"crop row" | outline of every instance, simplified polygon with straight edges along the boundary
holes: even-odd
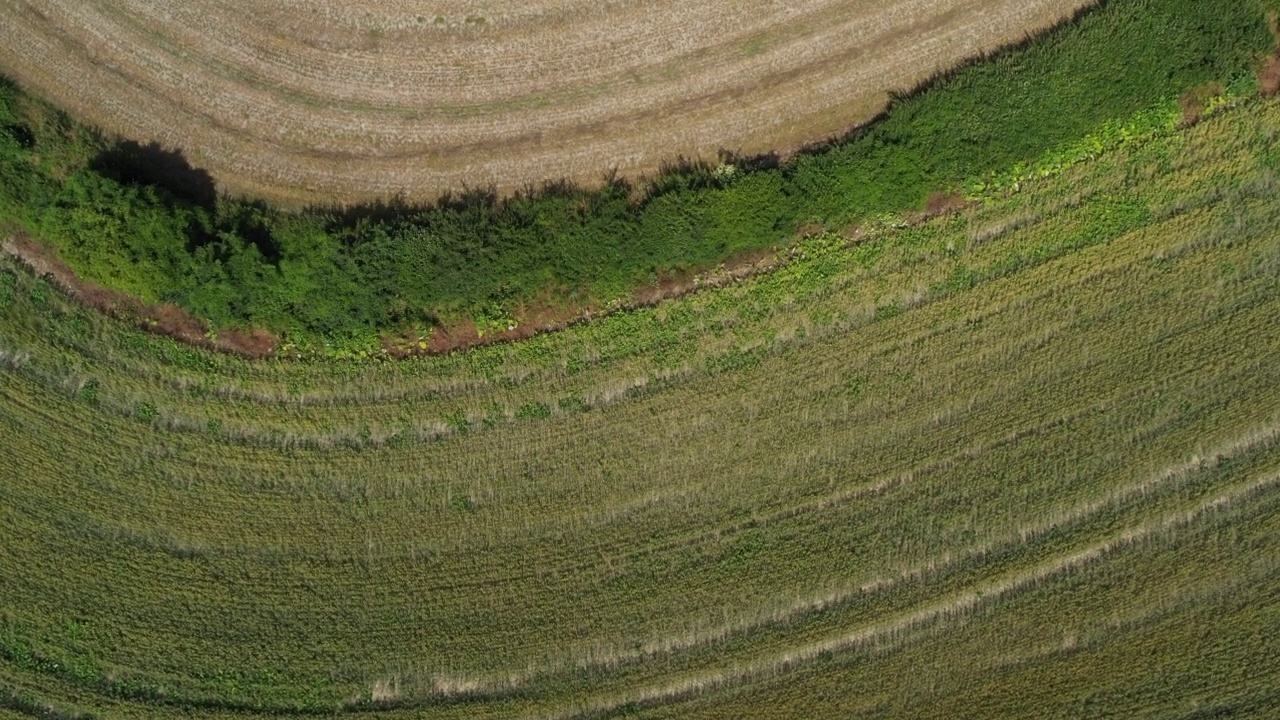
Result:
[[[377,703],[441,717],[555,715],[682,702],[669,712],[730,712],[742,698],[769,692],[798,716],[827,702],[858,704],[830,689],[836,678],[873,684],[866,712],[899,713],[976,676],[938,665],[898,680],[886,674],[929,647],[954,659],[1007,630],[976,657],[1026,683],[1039,664],[1151,646],[1144,633],[1180,638],[1174,620],[1221,613],[1223,640],[1170,655],[1168,670],[1261,652],[1234,639],[1272,621],[1253,606],[1274,587],[1274,495],[1266,481],[1280,464],[1277,210],[1268,193],[1277,172],[1266,154],[1277,103],[1253,100],[1180,134],[1121,149],[957,216],[875,233],[857,244],[815,237],[777,273],[510,346],[398,364],[249,363],[144,334],[84,311],[19,268],[0,271],[6,311],[0,315],[0,575],[0,688],[25,696],[120,716],[215,715],[239,710],[326,711]],[[509,409],[489,425],[480,416],[439,437],[375,442],[393,420],[427,422],[454,407]],[[686,353],[687,372],[662,382],[645,354],[656,345]],[[1225,696],[1251,703],[1265,687],[1266,677],[1222,680]],[[559,394],[590,394],[640,385],[588,409],[549,403]],[[1171,686],[1123,700],[1129,708],[1188,696]],[[324,446],[305,439],[317,431],[362,435],[365,441]],[[577,351],[598,358],[571,374],[563,361]],[[867,642],[828,644],[867,630]],[[540,401],[551,411],[519,413]]]

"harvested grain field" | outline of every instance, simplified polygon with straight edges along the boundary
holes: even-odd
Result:
[[[834,134],[882,109],[890,91],[906,89],[939,70],[1064,19],[1088,0],[729,0],[681,1],[493,0],[358,0],[246,0],[155,3],[144,0],[13,0],[0,7],[0,69],[74,114],[116,133],[184,149],[193,163],[208,168],[223,189],[293,203],[367,200],[401,193],[414,199],[491,183],[504,190],[560,177],[591,183],[613,169],[634,177],[679,156],[713,156],[721,148],[747,153],[784,149]]]

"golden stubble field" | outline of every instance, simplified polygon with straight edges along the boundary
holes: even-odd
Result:
[[[209,169],[224,190],[262,196],[288,204],[367,200],[397,194],[424,200],[448,190],[492,184],[506,190],[561,177],[592,184],[614,168],[631,177],[651,171],[679,155],[713,157],[719,148],[748,153],[792,148],[842,131],[883,109],[890,91],[907,89],[939,70],[1053,24],[1090,0],[527,0],[238,0],[156,3],[149,0],[10,0],[0,5],[0,70],[70,112],[115,133],[185,149],[192,163]]]

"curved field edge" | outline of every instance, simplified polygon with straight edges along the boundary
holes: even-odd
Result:
[[[851,671],[883,687],[882,667],[920,642],[934,650],[973,627],[963,614],[813,657],[800,651],[997,586],[1200,507],[1224,507],[1187,552],[1157,542],[1151,550],[1171,572],[1147,574],[1139,563],[1104,563],[1098,587],[1147,588],[1118,625],[1104,602],[1083,615],[1052,600],[1080,576],[1037,583],[1027,602],[1057,611],[1019,616],[1023,594],[995,597],[973,620],[1041,627],[1036,645],[998,644],[984,662],[1012,672],[1089,656],[1131,646],[1140,627],[1174,632],[1164,618],[1200,617],[1232,595],[1242,602],[1226,634],[1270,628],[1271,616],[1249,610],[1271,588],[1269,533],[1234,519],[1236,490],[1276,469],[1277,337],[1276,101],[1248,99],[1186,131],[1122,146],[957,215],[909,228],[884,228],[858,245],[816,239],[779,273],[507,347],[391,365],[252,363],[184,347],[83,310],[22,271],[0,272],[4,404],[0,404],[4,475],[5,684],[32,702],[117,715],[360,710],[444,716],[527,716],[663,709],[677,699],[708,715],[734,705],[734,683],[694,682],[730,667],[767,669],[791,652],[808,659],[781,673],[746,674],[764,694],[795,677],[820,684]],[[820,697],[847,711],[857,699],[828,689],[823,695],[787,694],[798,717]],[[1244,708],[1269,678],[1222,679]],[[390,433],[436,417],[455,423],[439,434]],[[1259,492],[1251,523],[1273,523],[1270,491]],[[1143,698],[1162,708],[1188,699],[1180,686]],[[1259,649],[1209,644],[1239,659]],[[905,694],[924,703],[938,683]]]
[[[1055,155],[1081,138],[1156,108],[1169,125],[1200,112],[1214,97],[1243,95],[1258,87],[1256,60],[1272,48],[1264,17],[1274,0],[1157,2],[1122,0],[1083,14],[1071,24],[952,73],[895,104],[885,117],[820,151],[802,154],[780,165],[769,156],[681,166],[638,188],[619,181],[595,192],[557,183],[506,200],[482,190],[426,207],[394,201],[362,207],[286,213],[258,203],[217,197],[206,174],[187,165],[180,153],[153,146],[111,143],[62,114],[6,86],[0,119],[4,174],[0,189],[0,215],[50,247],[85,280],[133,294],[145,303],[176,304],[195,320],[170,309],[145,316],[170,332],[201,342],[209,334],[245,349],[311,357],[401,355],[468,345],[494,338],[524,336],[537,329],[692,287],[692,276],[724,262],[774,261],[796,238],[825,229],[853,234],[854,227],[887,215],[954,208],[961,195],[999,186],[998,177]],[[263,328],[277,336],[245,340],[245,328]]]
[[[91,396],[101,409],[129,418],[143,402],[153,404],[157,421],[170,429],[217,436],[245,444],[316,449],[414,444],[463,432],[477,432],[544,417],[587,412],[627,398],[694,383],[700,378],[758,364],[768,357],[837,334],[846,333],[992,279],[1044,263],[1157,217],[1169,220],[1222,201],[1223,191],[1212,184],[1184,193],[1163,192],[1161,184],[1134,191],[1135,178],[1115,172],[1116,165],[1140,162],[1145,174],[1166,172],[1152,153],[1169,153],[1173,168],[1190,172],[1198,156],[1189,153],[1186,133],[1152,136],[1070,169],[1047,188],[993,197],[963,213],[913,228],[872,227],[855,244],[832,234],[804,240],[786,266],[735,286],[597,320],[561,333],[455,355],[378,365],[254,363],[202,352],[105,323],[93,312],[71,311],[75,319],[25,329],[23,344],[44,336],[86,357],[55,364],[26,364],[20,359],[22,344],[7,349],[12,362],[43,379]],[[1212,125],[1218,152],[1227,157],[1273,137],[1261,119],[1269,105],[1248,104]],[[53,288],[23,281],[35,309],[52,300]],[[129,377],[101,377],[84,365],[89,358],[92,366],[130,366]],[[340,419],[349,407],[361,407],[367,414],[358,434]],[[245,419],[204,409],[226,407],[253,408]],[[309,428],[297,423],[297,410],[313,413],[318,422]],[[1269,191],[1265,185],[1237,190],[1261,198]],[[408,418],[398,408],[415,408]]]
[[[594,183],[611,165],[632,176],[678,154],[714,156],[717,147],[770,150],[830,134],[881,109],[890,90],[910,86],[936,70],[1059,21],[1087,0],[815,0],[784,6],[761,5],[744,14],[732,0],[601,5],[583,0],[467,8],[481,14],[500,13],[481,25],[441,28],[412,3],[377,4],[355,12],[348,3],[317,0],[299,12],[256,1],[161,7],[121,0],[23,0],[0,9],[0,66],[75,113],[138,139],[149,137],[180,145],[209,164],[225,187],[297,203],[385,198],[398,192],[432,198],[441,190],[497,182],[506,190],[560,176]]]

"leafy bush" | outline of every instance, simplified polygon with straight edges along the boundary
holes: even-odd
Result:
[[[150,423],[154,421],[156,417],[156,408],[151,402],[140,402],[136,408],[136,414],[138,419],[144,423]]]
[[[96,404],[98,400],[99,384],[96,380],[88,380],[81,385],[77,392],[77,397],[84,402],[91,404]]]
[[[813,223],[836,227],[925,206],[931,196],[981,186],[1056,149],[1069,156],[1079,139],[1189,90],[1212,83],[1259,85],[1252,60],[1272,48],[1264,10],[1280,8],[1280,0],[1126,0],[1106,4],[1024,46],[949,73],[937,83],[896,100],[883,118],[818,151],[801,154],[785,164],[724,156],[719,167],[681,160],[640,190],[616,180],[595,191],[555,182],[502,200],[490,192],[472,192],[423,207],[398,202],[289,213],[244,200],[215,197],[209,176],[186,165],[179,153],[133,143],[107,144],[96,131],[74,125],[65,114],[25,97],[11,81],[0,81],[0,221],[14,222],[50,243],[81,276],[154,302],[175,303],[219,329],[259,326],[308,342],[372,343],[380,332],[419,331],[469,316],[483,333],[511,327],[528,304],[609,304],[656,278],[709,267],[743,251],[777,246]]]

